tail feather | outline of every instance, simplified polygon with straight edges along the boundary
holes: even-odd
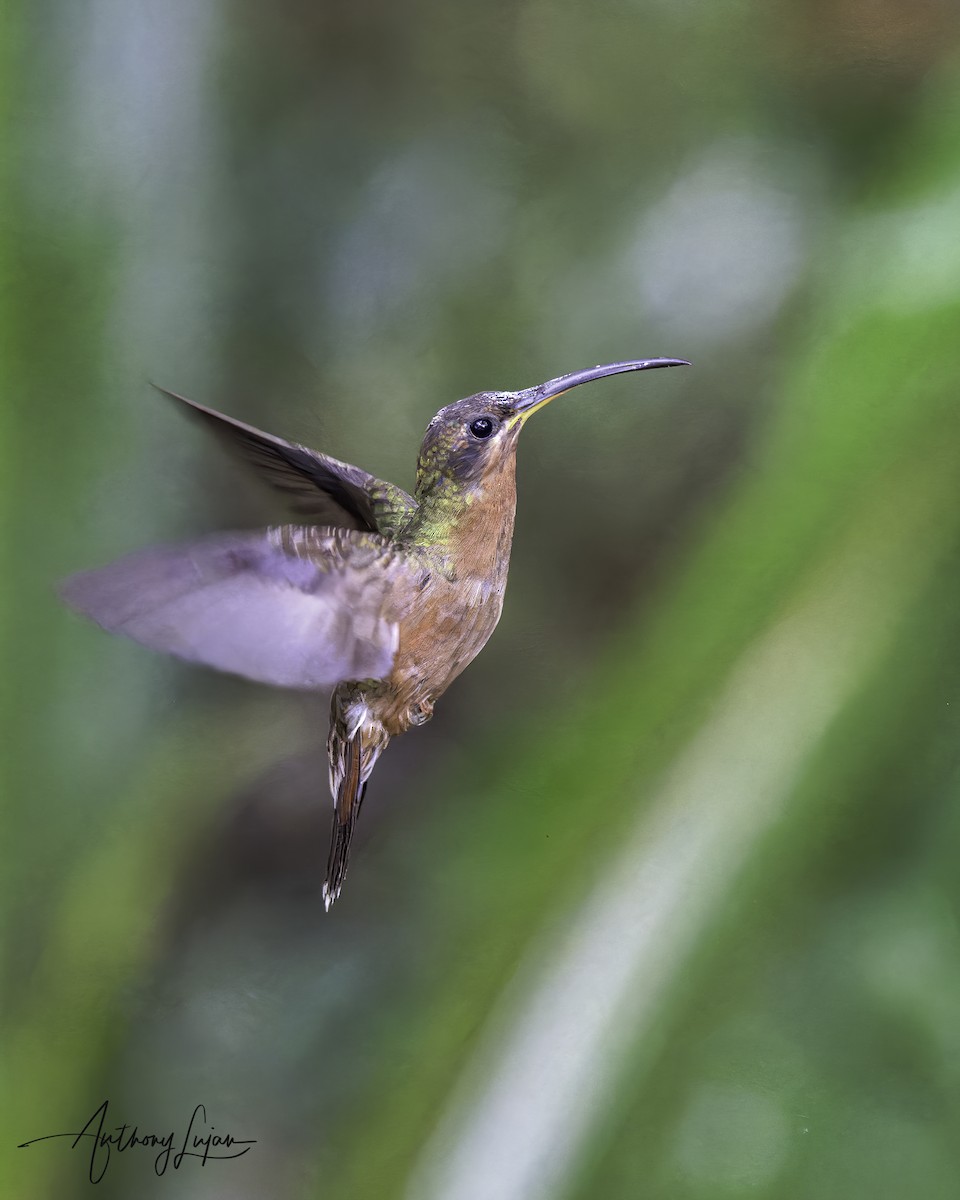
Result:
[[[340,894],[347,868],[352,837],[366,789],[367,781],[379,757],[390,739],[382,724],[372,712],[362,685],[348,683],[336,688],[331,699],[331,722],[327,745],[330,770],[330,788],[334,802],[334,819],[323,896],[327,912]]]
[[[344,744],[345,771],[337,789],[331,838],[323,895],[326,912],[330,909],[340,893],[347,868],[352,837],[366,788],[363,772],[363,753],[360,737],[355,737]]]

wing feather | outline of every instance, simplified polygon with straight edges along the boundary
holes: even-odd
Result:
[[[149,648],[269,684],[291,688],[324,689],[344,680],[382,678],[390,672],[399,639],[392,595],[399,567],[384,538],[347,531],[279,527],[255,532],[221,534],[189,544],[157,547],[136,552],[100,569],[78,573],[65,580],[60,590],[67,603],[108,631],[126,636]]]
[[[165,395],[181,403],[229,449],[238,454],[260,473],[264,481],[284,494],[291,509],[313,524],[392,534],[416,507],[415,501],[401,488],[380,480],[361,469],[299,444],[286,441],[166,389],[158,388]]]

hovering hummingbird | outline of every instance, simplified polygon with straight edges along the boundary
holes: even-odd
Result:
[[[327,455],[279,438],[167,391],[281,491],[306,523],[215,535],[188,544],[144,549],[97,570],[74,574],[61,585],[65,602],[110,632],[124,635],[148,647],[261,682],[289,688],[333,690],[327,750],[334,819],[323,897],[328,910],[341,891],[354,829],[371,771],[391,738],[430,720],[436,700],[482,649],[500,618],[508,571],[516,507],[515,464],[519,432],[532,414],[572,387],[618,373],[688,364],[682,359],[656,358],[597,365],[518,392],[482,392],[442,408],[429,423],[418,457],[415,496]]]

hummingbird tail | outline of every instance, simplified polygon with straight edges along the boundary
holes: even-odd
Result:
[[[380,754],[389,742],[389,736],[370,710],[355,685],[342,685],[333,694],[328,751],[330,770],[330,788],[335,803],[330,847],[323,893],[324,904],[327,912],[340,894],[347,868],[352,838],[366,789],[367,781]]]
[[[323,893],[325,908],[328,912],[340,893],[347,868],[352,837],[366,788],[363,776],[363,753],[360,738],[356,737],[341,745],[345,770],[336,792],[330,847]]]

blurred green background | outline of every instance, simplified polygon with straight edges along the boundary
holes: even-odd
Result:
[[[0,462],[3,522],[5,976],[1,1187],[5,1196],[465,1200],[953,1198],[960,1194],[960,504],[960,12],[952,0],[618,0],[610,2],[131,0],[12,2],[0,29],[3,137]],[[86,625],[56,604],[55,580],[148,543],[279,520],[274,501],[145,384],[150,379],[409,486],[422,428],[440,405],[480,389],[521,387],[604,360],[683,355],[693,368],[610,380],[563,397],[524,432],[511,586],[499,632],[424,728],[393,744],[372,781],[343,898],[326,917],[319,893],[328,830],[324,699],[277,692],[162,660]],[[258,1142],[243,1159],[154,1173],[148,1151],[116,1154],[96,1190],[86,1179],[88,1155],[62,1140],[16,1149],[26,1139],[79,1128],[107,1096],[112,1122],[180,1131],[199,1102],[216,1129]]]

